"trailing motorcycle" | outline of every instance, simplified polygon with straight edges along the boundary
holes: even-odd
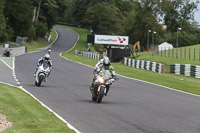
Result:
[[[49,66],[47,61],[44,61],[43,64],[40,65],[36,73],[35,80],[35,85],[39,87],[43,81],[46,81],[48,76],[50,72]]]
[[[94,74],[93,82],[91,86],[90,85],[90,90],[92,94],[92,100],[98,102],[96,103],[101,103],[101,102],[103,98],[107,93],[107,92],[111,85],[115,80],[116,80],[118,79],[113,79],[109,70],[103,70],[99,73],[96,73],[96,71],[93,72]]]

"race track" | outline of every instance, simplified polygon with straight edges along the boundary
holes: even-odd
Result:
[[[36,87],[34,84],[34,79],[33,75],[37,60],[47,52],[47,50],[39,52],[24,55],[16,57],[15,66],[16,75],[22,86],[49,107],[80,131],[84,133],[200,133],[200,97],[189,95],[146,83],[121,77],[119,81],[113,84],[107,97],[104,97],[102,103],[98,104],[91,101],[91,94],[89,90],[89,86],[91,83],[93,69],[88,67],[62,58],[59,54],[72,48],[76,42],[78,37],[77,33],[69,29],[55,27],[55,28],[59,35],[58,39],[52,46],[52,51],[51,56],[53,63],[53,71],[48,79],[47,83],[42,83],[42,87]]]

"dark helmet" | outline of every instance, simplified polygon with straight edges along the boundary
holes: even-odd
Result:
[[[104,67],[105,66],[109,66],[110,65],[110,61],[108,57],[104,57],[103,62]]]
[[[47,53],[44,57],[45,60],[49,60],[50,59],[50,55],[48,54]]]

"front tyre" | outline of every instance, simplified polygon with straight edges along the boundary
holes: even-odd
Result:
[[[92,100],[95,101],[97,101],[97,97],[96,96],[92,96]]]
[[[38,81],[37,85],[39,88],[41,84],[45,77],[44,75],[40,75],[39,77],[39,81]]]
[[[104,95],[104,93],[105,87],[101,86],[100,90],[97,95],[97,103],[101,103],[102,99]]]

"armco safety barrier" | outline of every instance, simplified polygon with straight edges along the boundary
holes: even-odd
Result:
[[[99,60],[100,56],[98,52],[88,52],[75,50],[75,54],[78,55],[82,55],[83,57],[90,58],[95,60]]]
[[[175,74],[189,76],[197,78],[200,78],[200,66],[196,65],[186,64],[171,64],[170,67],[170,73],[174,73]]]
[[[140,69],[144,69],[155,72],[162,73],[164,72],[164,64],[155,62],[148,61],[142,60],[137,60],[124,57],[124,65],[129,65],[127,66],[134,67]]]

